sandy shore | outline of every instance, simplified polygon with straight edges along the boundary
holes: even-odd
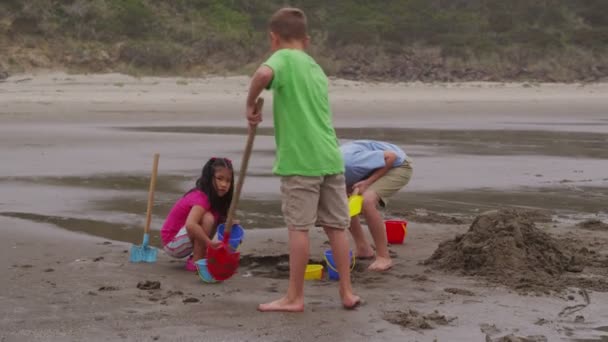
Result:
[[[466,226],[415,224],[405,245],[390,247],[398,262],[392,272],[380,276],[359,269],[354,274],[354,286],[368,304],[351,313],[340,308],[336,284],[330,281],[309,281],[306,286],[306,311],[302,314],[262,314],[255,310],[257,304],[280,295],[286,287],[285,274],[276,269],[277,262],[285,261],[285,230],[249,230],[242,250],[245,263],[233,278],[221,284],[206,284],[182,269],[183,263],[170,260],[161,251],[157,264],[129,264],[128,259],[128,244],[65,232],[50,226],[35,225],[21,220],[1,218],[0,224],[3,228],[1,265],[5,275],[0,295],[3,304],[0,312],[3,341],[76,341],[149,340],[172,341],[198,340],[211,341],[367,341],[482,341],[487,337],[498,340],[501,336],[545,336],[533,341],[557,341],[566,338],[597,338],[602,332],[593,329],[608,323],[605,307],[608,303],[608,293],[591,292],[590,304],[574,290],[559,296],[521,296],[505,288],[488,286],[478,280],[446,275],[417,264],[432,254],[438,242],[465,230]],[[436,311],[446,320],[428,318],[426,329],[415,326],[404,327],[386,321],[392,312],[414,310],[425,316]],[[315,231],[312,235],[311,257],[319,261],[326,246],[324,236]],[[160,290],[142,290],[137,288],[138,282],[160,281]],[[564,316],[564,309],[581,304],[583,309]],[[602,233],[601,238],[608,242],[608,233]]]
[[[14,76],[0,84],[0,266],[4,271],[0,288],[0,341],[313,341],[510,341],[503,336],[529,337],[529,341],[601,341],[606,339],[608,292],[573,289],[547,295],[528,295],[478,279],[444,273],[420,263],[431,256],[440,242],[467,231],[470,218],[486,209],[503,206],[549,210],[552,221],[537,223],[539,228],[558,238],[573,239],[604,257],[608,232],[579,229],[574,224],[588,217],[606,219],[608,147],[608,85],[518,84],[369,84],[332,80],[332,102],[341,138],[371,137],[396,141],[415,158],[415,179],[397,197],[391,214],[401,217],[416,208],[405,245],[390,246],[397,264],[388,274],[366,273],[363,260],[354,272],[354,286],[368,304],[353,312],[341,310],[335,283],[326,280],[306,283],[306,312],[297,315],[257,313],[256,305],[281,295],[287,286],[286,273],[279,267],[286,259],[286,235],[278,205],[278,184],[269,172],[273,157],[273,138],[263,130],[257,140],[241,214],[247,230],[240,273],[222,284],[205,284],[183,269],[183,262],[168,259],[161,251],[157,264],[129,264],[127,251],[141,236],[151,153],[161,152],[161,173],[154,211],[154,226],[157,230],[174,199],[190,186],[204,156],[221,153],[239,161],[242,148],[242,103],[247,82],[246,77],[197,79],[157,78],[137,79],[120,75],[71,75],[55,74]],[[319,261],[327,245],[321,231],[312,232],[311,259]],[[160,290],[141,290],[136,284],[145,280],[161,282]],[[398,313],[409,313],[413,321],[395,324]],[[423,215],[427,212],[450,213],[450,219]],[[271,126],[268,107],[264,127]]]
[[[396,127],[450,129],[541,129],[593,132],[606,132],[606,111],[608,83],[590,84],[558,84],[498,83],[480,82],[476,83],[434,84],[412,83],[404,84],[382,83],[365,83],[332,79],[330,94],[337,127]],[[0,84],[0,112],[9,123],[35,120],[40,123],[114,123],[164,124],[177,120],[181,122],[199,122],[203,119],[213,119],[213,125],[242,125],[243,105],[248,85],[249,77],[171,78],[135,78],[118,74],[92,75],[67,75],[60,72],[34,75],[15,75]],[[269,106],[265,120],[271,122]],[[267,100],[272,98],[271,93],[264,93]]]

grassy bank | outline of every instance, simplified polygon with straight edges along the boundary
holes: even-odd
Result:
[[[478,80],[501,81],[600,81],[608,78],[608,0],[571,1],[567,0],[390,0],[371,2],[356,0],[338,0],[333,2],[310,0],[291,3],[305,9],[309,17],[313,46],[310,51],[324,67],[328,74],[345,78],[405,81],[461,81]],[[38,68],[58,68],[78,72],[101,72],[118,71],[132,74],[187,75],[250,73],[267,55],[266,23],[270,14],[286,2],[277,0],[61,0],[5,0],[0,3],[0,68],[14,73]]]

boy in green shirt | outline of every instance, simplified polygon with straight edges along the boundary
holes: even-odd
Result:
[[[276,156],[273,172],[281,177],[282,209],[289,231],[290,274],[287,294],[280,299],[258,306],[259,311],[278,311],[299,312],[304,310],[304,272],[309,259],[309,241],[308,230],[316,226],[323,226],[330,242],[340,279],[339,289],[343,306],[348,309],[356,308],[361,299],[353,293],[350,274],[349,245],[346,230],[349,226],[350,220],[345,189],[344,164],[333,125],[328,96],[328,79],[319,65],[304,51],[309,42],[306,16],[301,10],[294,8],[283,8],[276,12],[270,20],[270,40],[273,54],[253,75],[247,100],[246,115],[250,125],[254,126],[262,121],[262,114],[255,111],[255,102],[263,89],[273,89],[273,109],[275,130]]]

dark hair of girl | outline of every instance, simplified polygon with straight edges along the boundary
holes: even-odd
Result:
[[[197,189],[207,195],[212,209],[218,213],[221,219],[225,219],[232,200],[234,187],[234,175],[232,178],[230,188],[226,194],[222,197],[219,196],[213,184],[213,182],[216,170],[223,167],[229,169],[233,174],[233,169],[232,162],[226,158],[219,158],[213,157],[202,167],[201,175],[196,182],[196,187],[187,192],[186,194],[191,192]]]

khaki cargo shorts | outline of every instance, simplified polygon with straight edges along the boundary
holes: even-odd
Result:
[[[388,203],[389,198],[408,184],[413,174],[413,169],[411,165],[411,161],[406,161],[401,166],[391,169],[386,174],[371,185],[368,189],[374,191],[380,198],[380,206],[385,207]]]
[[[341,229],[347,229],[350,224],[350,219],[347,201],[345,179],[343,174],[314,177],[300,176],[285,176],[281,178],[282,210],[286,223],[291,229],[302,230],[308,230],[316,226],[320,226]]]

